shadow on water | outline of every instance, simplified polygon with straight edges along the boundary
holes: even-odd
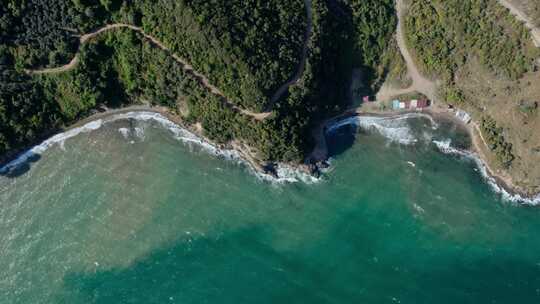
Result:
[[[451,120],[443,118],[439,118],[437,121],[439,125],[439,129],[444,130],[444,135],[447,137],[452,139],[452,146],[453,146],[459,149],[466,150],[470,150],[472,147],[472,139],[466,127]]]
[[[452,147],[461,150],[470,150],[472,147],[472,139],[466,127],[451,119],[441,118],[437,118],[435,124],[431,120],[424,117],[408,118],[405,125],[395,126],[385,125],[386,122],[380,122],[381,125],[389,130],[395,127],[396,132],[405,128],[410,132],[409,136],[413,136],[417,143],[415,147],[421,147],[428,148],[433,146],[432,140],[443,141],[450,140]],[[371,134],[372,132],[353,124],[348,124],[326,133],[326,139],[328,151],[330,157],[335,157],[344,153],[352,147],[361,135]]]
[[[326,134],[326,139],[328,148],[329,156],[334,157],[338,156],[344,153],[353,146],[356,140],[357,136],[361,130],[356,125],[350,124],[341,127]]]
[[[332,235],[341,237],[334,239],[331,245],[325,244],[320,248],[315,250],[323,253],[333,246],[332,260],[341,261],[343,270],[330,269],[329,273],[336,273],[337,282],[329,282],[325,288],[332,284],[338,285],[342,293],[349,293],[349,298],[334,303],[478,303],[514,303],[518,298],[520,303],[539,303],[540,297],[540,270],[535,259],[526,258],[527,254],[517,255],[510,250],[493,250],[493,246],[477,244],[472,239],[470,248],[455,244],[451,240],[443,238],[435,231],[431,231],[419,238],[410,230],[421,229],[416,219],[402,216],[392,218],[392,212],[384,217],[391,220],[393,226],[392,237],[388,237],[387,222],[377,224],[366,220],[366,216],[381,212],[376,209],[367,212],[360,210],[348,213],[333,228]],[[380,257],[375,263],[364,263],[362,257]],[[351,223],[362,223],[365,229],[351,229]],[[343,284],[343,282],[357,282],[357,284]],[[432,239],[426,247],[426,238]],[[470,229],[478,232],[478,226]],[[396,299],[389,302],[390,295]],[[366,290],[360,294],[359,289]]]
[[[178,241],[171,247],[160,249],[141,259],[128,268],[107,270],[94,273],[72,273],[67,275],[64,280],[65,291],[75,297],[70,302],[82,301],[86,303],[242,303],[286,303],[290,298],[307,299],[308,303],[321,302],[320,296],[313,292],[323,279],[316,268],[311,268],[299,260],[295,260],[288,254],[279,252],[270,246],[269,235],[261,226],[251,226],[211,238],[203,237]],[[65,302],[63,298],[57,302]]]
[[[335,227],[333,235],[340,235],[339,238],[324,239],[308,246],[308,251],[279,251],[272,247],[271,233],[260,226],[252,226],[222,234],[216,237],[204,237],[178,240],[173,246],[160,249],[137,261],[128,268],[68,274],[64,279],[64,291],[58,303],[241,303],[348,303],[362,301],[369,303],[392,303],[388,295],[412,303],[433,303],[442,298],[448,299],[445,303],[511,303],[518,297],[528,303],[537,303],[539,295],[536,288],[540,283],[539,269],[531,262],[501,253],[494,255],[486,250],[468,252],[466,258],[462,249],[451,248],[435,252],[428,248],[419,248],[415,246],[394,248],[395,252],[384,252],[392,247],[383,246],[378,237],[387,230],[374,222],[366,222],[370,232],[366,234],[362,229],[350,229],[351,222],[364,221],[364,214],[351,215]],[[396,233],[405,239],[409,237],[407,228]],[[381,256],[380,262],[370,262],[372,256]],[[403,266],[404,271],[399,270],[396,265]]]
[[[16,166],[2,168],[1,164],[0,167],[0,176],[11,178],[16,178],[21,176],[26,173],[31,169],[32,163],[38,162],[41,158],[41,155],[35,153],[27,152],[28,154],[23,162],[20,163],[15,165]]]

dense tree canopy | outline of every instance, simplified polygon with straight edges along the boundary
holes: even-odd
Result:
[[[44,90],[36,81],[24,74],[18,72],[12,68],[13,64],[13,59],[5,50],[5,48],[0,47],[0,155],[30,143],[37,139],[45,133],[49,132],[60,126],[61,120],[59,113],[59,107],[53,100],[46,98]]]
[[[68,1],[62,0],[3,0],[0,9],[0,43],[16,47],[16,59],[19,66],[31,67],[55,66],[69,61],[76,51],[78,46],[78,35],[102,24],[109,19],[110,13],[106,10],[105,5],[110,8],[114,7],[113,1],[81,0]]]
[[[269,101],[275,90],[292,77],[300,63],[307,25],[305,1],[217,0],[208,1],[190,0],[135,0],[131,1],[111,0],[28,0],[20,1],[2,0],[0,61],[2,82],[0,96],[0,156],[27,145],[59,128],[88,115],[101,106],[115,107],[125,104],[143,102],[166,106],[182,115],[186,124],[201,123],[206,135],[217,142],[240,140],[257,149],[263,159],[274,160],[301,161],[311,148],[311,129],[323,118],[337,112],[345,106],[352,67],[361,67],[369,74],[385,64],[381,54],[391,37],[396,20],[390,1],[338,1],[312,0],[312,34],[309,38],[305,68],[300,79],[273,105]],[[275,114],[263,121],[256,121],[225,103],[222,97],[209,91],[193,73],[186,72],[182,64],[173,59],[172,53],[184,59],[222,91],[227,98],[243,108],[257,110],[271,108]],[[117,21],[139,26],[170,49],[171,53],[158,48],[139,33],[128,29],[117,29],[105,32],[82,45],[78,44],[80,35]],[[71,60],[77,51],[79,62],[76,68],[65,72],[29,76],[23,70],[63,65]]]
[[[497,4],[495,0],[473,0],[455,1],[433,0],[411,0],[410,13],[406,21],[406,29],[408,42],[417,53],[417,57],[423,68],[428,74],[435,75],[447,81],[451,81],[457,69],[465,64],[473,57],[478,60],[485,66],[495,72],[512,79],[517,79],[532,68],[532,63],[538,55],[538,50],[532,45],[529,31],[518,21],[509,14],[505,8]]]

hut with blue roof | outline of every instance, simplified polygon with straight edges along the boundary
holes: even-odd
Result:
[[[395,110],[399,110],[400,108],[400,101],[396,99],[392,101],[392,108]]]

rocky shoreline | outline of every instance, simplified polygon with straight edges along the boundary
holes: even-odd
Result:
[[[471,139],[472,144],[470,152],[476,154],[476,155],[486,170],[487,175],[494,180],[498,187],[499,187],[510,195],[515,196],[519,196],[525,199],[529,200],[540,199],[540,193],[532,193],[521,187],[516,184],[510,175],[502,170],[495,170],[494,166],[490,163],[489,159],[484,149],[488,147],[477,124],[473,119],[470,123],[466,123],[456,117],[454,112],[444,109],[434,107],[434,108],[427,110],[426,113],[432,116],[436,120],[443,119],[447,119],[466,129]]]
[[[72,132],[80,133],[87,131],[79,129],[94,129],[93,127],[87,128],[94,122],[108,122],[115,117],[119,119],[126,118],[132,118],[130,114],[140,114],[149,113],[158,114],[161,118],[157,117],[158,121],[164,119],[173,124],[179,129],[184,130],[191,134],[201,146],[205,146],[211,153],[242,162],[260,179],[275,182],[292,182],[300,180],[307,182],[315,182],[319,175],[314,166],[299,164],[272,162],[267,162],[257,158],[257,152],[241,141],[234,141],[224,144],[218,144],[205,137],[200,124],[190,125],[185,124],[182,118],[165,107],[157,107],[145,105],[134,105],[116,109],[109,109],[105,108],[67,127],[57,130],[44,139],[38,142],[3,156],[0,160],[0,175],[11,176],[11,172],[16,170],[21,164],[34,161],[37,154],[38,158],[40,153],[34,153],[34,150],[46,150],[42,146],[49,146],[56,143],[55,137],[62,136]],[[68,134],[67,138],[72,137]]]
[[[468,151],[464,151],[476,158],[481,169],[485,169],[485,176],[492,185],[495,191],[499,192],[511,200],[527,202],[533,205],[540,205],[540,193],[531,193],[515,184],[510,176],[504,172],[497,172],[489,162],[485,153],[482,149],[484,143],[479,129],[475,122],[466,123],[456,117],[454,112],[450,110],[437,107],[431,107],[426,109],[414,111],[409,110],[376,112],[364,112],[356,111],[347,112],[340,116],[325,121],[314,131],[313,135],[316,140],[316,145],[313,151],[305,162],[315,167],[312,171],[320,172],[319,168],[326,168],[328,157],[328,148],[326,145],[326,130],[346,119],[353,117],[398,117],[413,113],[421,113],[429,116],[435,121],[448,120],[465,129],[471,138],[472,145]]]
[[[324,122],[312,132],[317,144],[311,153],[305,160],[303,164],[268,162],[258,159],[255,151],[245,144],[239,141],[235,141],[225,144],[217,144],[204,137],[201,125],[186,125],[180,116],[170,112],[167,107],[153,107],[145,105],[136,105],[118,109],[105,109],[101,112],[96,113],[60,131],[67,132],[83,126],[94,121],[117,115],[133,112],[146,112],[157,113],[176,125],[192,133],[202,141],[220,151],[227,151],[234,154],[252,170],[257,175],[263,179],[286,182],[296,180],[290,177],[292,171],[297,171],[292,175],[306,175],[300,179],[314,181],[319,179],[322,172],[330,166],[328,162],[329,157],[326,139],[328,129],[346,119],[357,116],[362,117],[398,117],[413,113],[420,113],[428,115],[435,120],[448,119],[467,129],[473,144],[469,152],[475,154],[485,169],[489,179],[494,181],[497,187],[508,196],[520,198],[524,201],[535,201],[540,199],[539,194],[531,194],[516,186],[508,175],[497,173],[489,163],[486,156],[481,148],[482,143],[478,128],[474,122],[467,124],[456,118],[454,114],[446,109],[432,108],[421,111],[363,112],[350,112]],[[7,166],[32,147],[28,147],[21,152],[3,156],[0,163],[0,171],[4,171]]]

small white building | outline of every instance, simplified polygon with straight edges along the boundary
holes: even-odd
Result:
[[[466,124],[470,123],[471,121],[471,115],[466,112],[458,109],[456,112],[455,116]]]

